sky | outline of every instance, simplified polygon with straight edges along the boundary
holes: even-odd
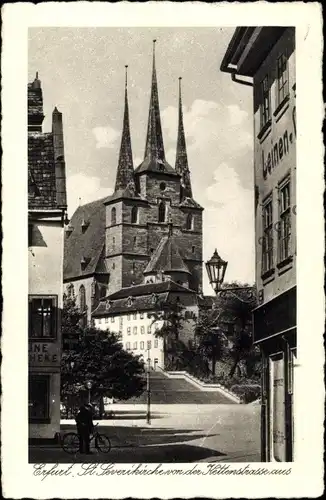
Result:
[[[128,63],[128,92],[132,148],[135,168],[141,163],[144,153],[149,104],[152,64],[152,39],[156,39],[156,68],[166,160],[174,167],[177,134],[178,76],[182,76],[182,94],[185,132],[194,199],[204,207],[203,257],[206,262],[216,249],[228,263],[225,281],[254,282],[254,200],[253,177],[253,103],[252,88],[232,82],[230,75],[221,72],[219,67],[235,28],[29,28],[28,81],[33,81],[37,70],[42,83],[45,119],[43,125],[43,132],[51,131],[51,116],[55,105],[63,114],[68,206],[70,217],[78,206],[111,194],[114,186],[121,137],[124,97],[124,67]],[[204,293],[213,294],[204,269]]]

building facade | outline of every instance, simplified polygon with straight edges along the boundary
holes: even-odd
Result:
[[[232,38],[221,65],[221,70],[231,73],[233,81],[253,86],[254,120],[255,225],[256,253],[256,279],[259,305],[254,311],[254,343],[260,346],[263,359],[262,388],[262,415],[261,428],[263,461],[294,461],[294,376],[297,351],[296,330],[296,84],[295,61],[295,29],[284,27],[257,27],[253,28],[237,28]]]
[[[28,394],[29,408],[29,438],[40,438],[53,439],[60,430],[60,368],[61,336],[60,313],[62,307],[63,255],[63,236],[67,205],[66,200],[65,165],[64,155],[62,115],[55,107],[52,116],[52,133],[42,133],[43,111],[43,100],[41,83],[37,75],[34,81],[28,85],[28,239],[29,261],[29,366]]]
[[[164,315],[163,310],[176,310],[174,306],[178,305],[181,320],[177,338],[187,346],[194,338],[194,326],[198,313],[198,307],[197,294],[188,288],[179,284],[168,278],[160,282],[158,276],[156,282],[149,282],[121,289],[102,300],[93,314],[94,323],[97,328],[114,332],[119,334],[124,348],[142,357],[146,365],[153,369],[159,368],[165,369],[167,360],[168,342],[156,334],[168,319]]]
[[[126,73],[124,110],[121,144],[116,176],[115,188],[113,194],[105,199],[79,207],[72,218],[65,237],[64,279],[66,294],[74,287],[74,291],[80,295],[80,286],[85,292],[88,321],[104,296],[113,294],[121,289],[142,284],[144,280],[144,272],[151,280],[151,270],[148,265],[158,248],[166,244],[170,226],[172,223],[174,243],[183,261],[183,268],[175,279],[198,293],[202,287],[202,208],[195,200],[193,196],[188,163],[182,112],[181,83],[180,78],[179,111],[179,118],[175,168],[166,162],[161,123],[156,70],[155,50],[153,56],[150,103],[144,159],[140,165],[134,168],[131,141]]]

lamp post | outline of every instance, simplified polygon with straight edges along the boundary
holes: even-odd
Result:
[[[90,405],[91,401],[91,393],[92,383],[91,381],[87,381],[86,384],[85,384],[88,390],[88,402]]]
[[[227,294],[225,293],[230,293],[242,302],[246,302],[239,297],[233,292],[243,290],[248,290],[250,293],[250,298],[254,297],[253,288],[249,286],[244,287],[238,286],[234,286],[230,287],[222,288],[222,286],[228,263],[228,262],[223,260],[219,255],[216,248],[213,255],[205,264],[210,284],[213,288],[216,294],[221,296]]]
[[[147,353],[147,413],[146,417],[147,421],[147,424],[150,424],[151,422],[150,400],[151,399],[150,386],[150,349],[148,346]]]

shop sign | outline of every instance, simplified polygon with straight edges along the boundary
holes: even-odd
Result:
[[[288,291],[271,300],[265,304],[259,307],[253,312],[254,330],[253,340],[256,342],[267,339],[272,336],[280,332],[296,327],[296,287],[293,287]]]
[[[29,365],[41,367],[42,366],[58,366],[60,363],[59,349],[59,345],[56,343],[34,342],[29,342]]]
[[[290,145],[295,142],[296,132],[296,127],[295,108],[294,108],[292,116],[293,131],[291,130],[285,130],[283,134],[276,138],[275,142],[271,146],[270,150],[266,151],[262,150],[262,160],[263,176],[265,180],[282,161],[285,156],[287,156],[290,150]]]

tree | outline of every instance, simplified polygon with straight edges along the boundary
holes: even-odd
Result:
[[[230,378],[234,376],[236,370],[239,366],[240,362],[244,362],[246,369],[250,364],[252,369],[253,361],[258,361],[259,355],[259,349],[253,346],[252,331],[252,311],[257,304],[255,287],[249,287],[247,284],[243,285],[235,282],[224,286],[222,292],[218,298],[219,302],[218,306],[221,311],[220,322],[223,323],[233,324],[234,328],[234,333],[229,337],[232,344],[230,351],[232,363],[229,374]],[[248,287],[234,291],[227,291],[228,287],[238,287]]]
[[[145,387],[144,372],[144,364],[140,357],[124,350],[118,334],[108,331],[99,330],[91,326],[81,327],[78,320],[78,310],[70,299],[64,301],[63,326],[63,333],[72,335],[74,331],[79,340],[71,347],[63,350],[61,364],[61,389],[62,401],[69,405],[87,397],[86,382],[90,381],[92,385],[91,390],[92,400],[99,401],[100,409],[100,416],[103,412],[103,397],[111,397],[122,400],[126,400],[133,396],[141,395]]]
[[[212,375],[215,375],[216,362],[224,359],[227,351],[227,338],[223,331],[218,327],[221,314],[221,311],[212,310],[206,311],[201,313],[198,319],[195,330],[196,346],[197,350],[204,359],[211,362],[212,370]]]
[[[185,324],[188,320],[185,317],[185,308],[177,299],[176,301],[158,305],[151,314],[154,323],[161,320],[163,323],[162,327],[155,331],[155,336],[163,339],[165,364],[165,368],[175,370],[181,369],[183,366],[185,346],[184,342],[180,338],[180,334]]]

